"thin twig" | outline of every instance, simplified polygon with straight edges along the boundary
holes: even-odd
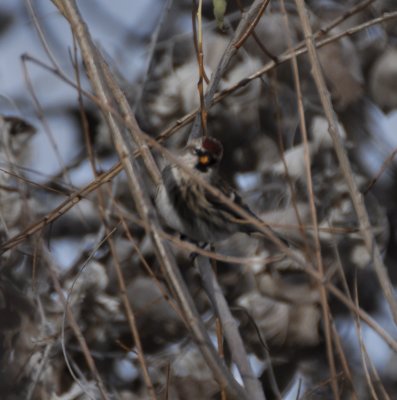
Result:
[[[171,8],[173,0],[168,0],[164,6],[159,20],[154,31],[151,36],[148,53],[147,61],[147,65],[143,74],[142,81],[138,88],[135,98],[133,108],[133,112],[136,112],[140,105],[144,91],[147,78],[152,68],[156,47],[159,37],[161,31],[166,20],[166,18]]]
[[[28,9],[33,21],[33,24],[39,36],[40,41],[43,47],[46,54],[53,65],[57,70],[62,71],[60,65],[53,54],[47,41],[44,33],[34,8],[32,4],[32,0],[26,0],[27,6]]]
[[[372,3],[376,0],[366,0],[360,3],[359,3],[352,7],[340,16],[336,18],[324,27],[320,29],[320,31],[315,33],[314,36],[315,38],[320,37],[323,35],[327,33],[332,29],[348,19],[352,16],[358,13],[366,8]]]
[[[252,35],[255,28],[263,14],[266,8],[270,1],[271,0],[263,0],[263,2],[252,21],[251,20],[248,26],[248,27],[238,40],[234,45],[238,50],[244,43],[250,35]]]
[[[40,378],[40,377],[44,371],[45,367],[49,360],[50,353],[51,349],[52,351],[53,343],[48,343],[50,344],[47,344],[43,352],[41,360],[39,364],[36,368],[35,375],[34,377],[26,395],[26,400],[30,400],[33,398],[35,390],[39,382]]]
[[[197,49],[197,58],[199,69],[199,80],[197,85],[199,94],[200,103],[200,107],[201,125],[204,136],[207,136],[207,112],[205,103],[204,98],[204,82],[206,79],[206,75],[204,65],[203,43],[202,20],[202,0],[199,0],[199,2],[196,13],[198,26],[198,34],[196,39],[196,27],[194,15],[193,16],[193,38],[195,42],[195,49]]]
[[[368,384],[369,389],[371,394],[371,398],[374,400],[379,400],[370,375],[368,368],[367,361],[370,362],[366,348],[364,343],[360,321],[355,316],[354,320],[360,348],[361,362],[362,362],[365,378]],[[357,307],[359,306],[358,295],[357,280],[355,280],[354,293],[355,303]]]
[[[376,175],[370,182],[367,187],[363,192],[365,196],[373,187],[380,178],[382,174],[383,174],[393,161],[395,157],[397,154],[397,149],[394,149],[390,155],[386,158],[381,167]]]
[[[70,180],[66,173],[66,166],[64,162],[58,145],[55,139],[52,131],[49,125],[43,109],[37,96],[28,70],[22,56],[22,63],[25,80],[27,84],[28,90],[33,100],[36,110],[37,117],[41,122],[48,139],[53,149],[58,162],[63,172],[63,176],[66,182],[70,183]]]

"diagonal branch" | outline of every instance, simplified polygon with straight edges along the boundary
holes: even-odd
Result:
[[[263,390],[258,380],[253,372],[240,335],[237,324],[231,312],[214,273],[208,259],[200,256],[196,260],[204,286],[215,312],[219,317],[221,322],[224,334],[229,346],[234,363],[236,364],[248,393],[251,399],[265,399]]]

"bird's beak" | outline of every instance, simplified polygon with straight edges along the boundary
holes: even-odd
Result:
[[[199,157],[199,164],[204,166],[208,165],[210,160],[208,155],[203,155]]]

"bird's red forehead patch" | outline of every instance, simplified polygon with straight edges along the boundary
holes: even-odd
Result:
[[[212,138],[205,137],[202,143],[203,148],[209,152],[210,153],[218,157],[221,157],[223,152],[223,147],[221,143],[217,140]]]

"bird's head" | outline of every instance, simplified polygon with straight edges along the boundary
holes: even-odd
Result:
[[[33,135],[37,131],[31,124],[20,118],[12,116],[0,116],[0,157],[4,156],[8,151],[8,155],[14,158],[18,158],[25,149],[26,143]]]
[[[197,170],[203,173],[209,172],[214,168],[218,166],[222,158],[223,152],[223,147],[221,143],[217,140],[209,137],[203,137],[205,138],[196,139],[190,142],[185,149],[184,160],[188,166]]]

